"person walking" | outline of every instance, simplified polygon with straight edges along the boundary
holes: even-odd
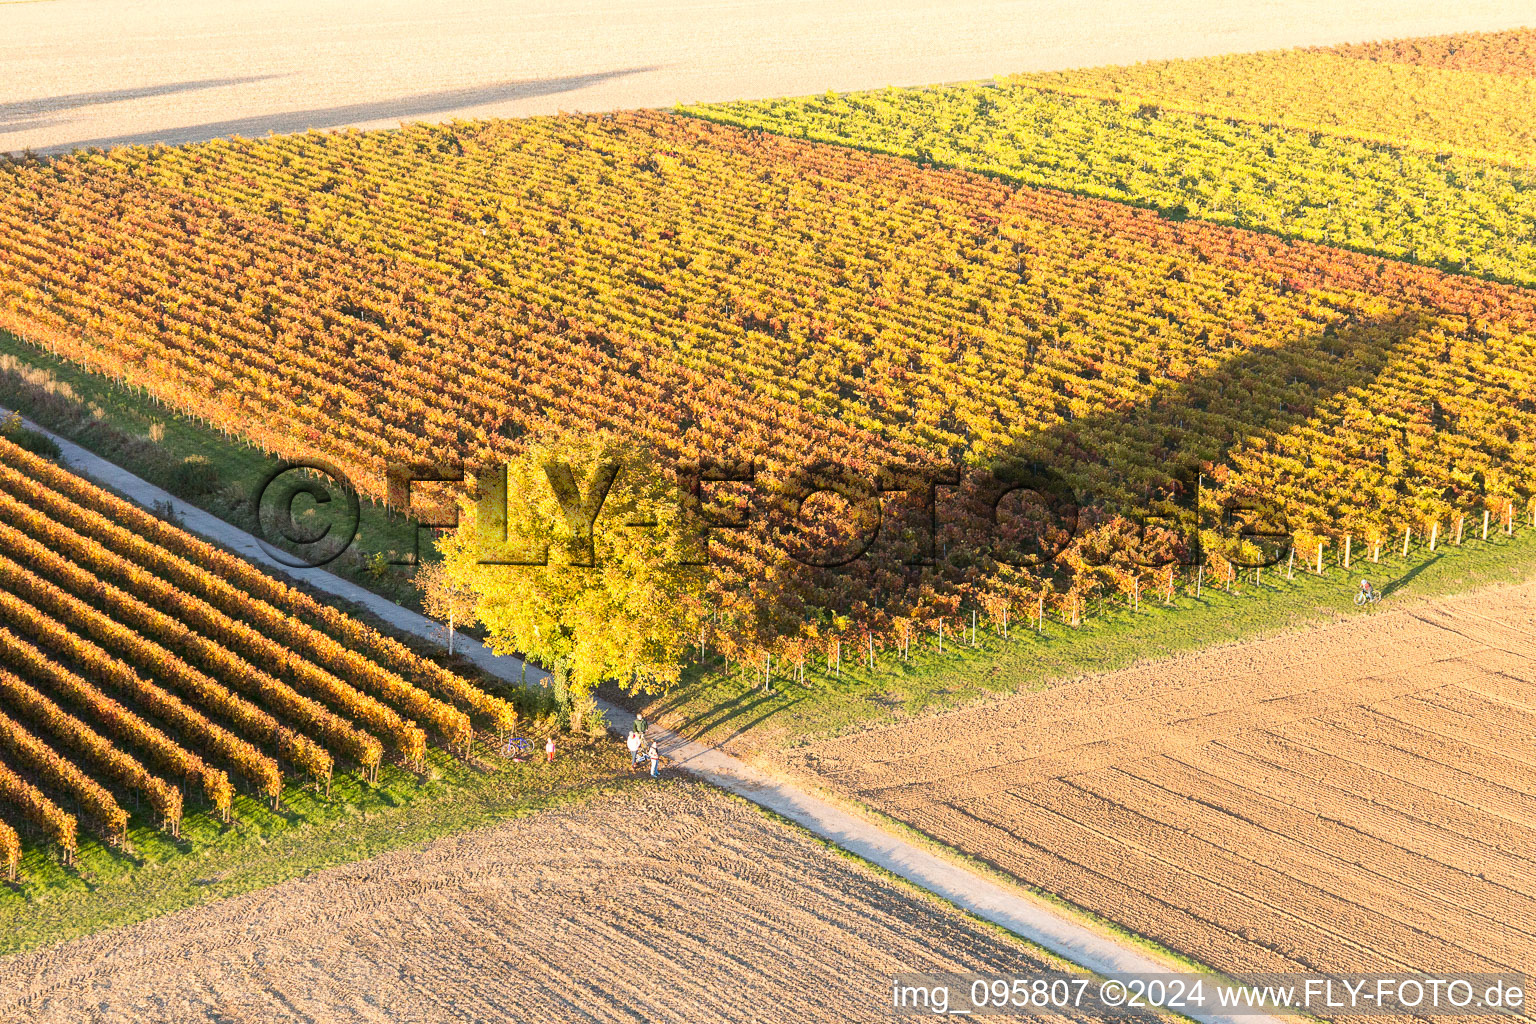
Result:
[[[650,775],[653,779],[657,777],[660,755],[654,741],[650,746],[646,756],[649,760]]]
[[[627,741],[627,745],[632,761],[632,768],[638,768],[642,761],[641,749],[642,743],[642,739],[637,731],[631,730],[628,735]]]
[[[552,763],[555,755],[555,742],[552,734],[547,740],[545,745],[546,759],[546,763]]]
[[[645,738],[647,724],[642,712],[636,716],[634,729],[643,742]]]

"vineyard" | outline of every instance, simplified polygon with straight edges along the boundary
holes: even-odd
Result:
[[[717,535],[713,649],[793,666],[843,643],[889,647],[983,611],[991,618],[1076,617],[1092,596],[1128,601],[1195,583],[1174,558],[1188,541],[1158,534],[1143,551],[1130,518],[1199,471],[1213,502],[1270,499],[1287,516],[1302,563],[1456,534],[1485,515],[1509,530],[1530,510],[1536,450],[1520,425],[1536,375],[1531,292],[1408,264],[867,153],[662,114],[638,113],[123,150],[9,164],[0,217],[13,241],[4,259],[0,320],[19,335],[275,453],[329,460],[382,500],[388,461],[490,466],[544,426],[613,430],[681,460],[706,453],[756,461],[763,479],[782,482],[803,465],[834,464],[873,479],[888,465],[984,472],[1017,463],[1043,463],[1066,479],[1083,505],[1071,544],[1053,563],[1019,567],[994,554],[992,520],[960,510],[943,524],[933,565],[912,572],[910,535],[836,570],[791,561],[776,530]],[[329,753],[362,742],[299,700],[305,732]],[[403,752],[420,747],[380,712],[350,725]],[[463,739],[446,706],[422,726]],[[837,523],[816,523],[812,539],[835,540]]]
[[[516,723],[516,708],[387,637],[44,459],[0,438],[0,744],[0,792],[8,815],[14,809],[69,862],[84,829],[111,845],[123,843],[132,808],[148,807],[163,830],[178,835],[188,797],[227,822],[238,789],[278,804],[286,784],[311,783],[328,791],[334,771],[345,767],[375,778],[382,760],[420,769],[429,740],[465,752],[477,729],[506,734]],[[8,822],[0,831],[0,850],[14,874],[18,852],[16,832]]]
[[[1386,45],[1329,52],[1298,51],[1014,77],[997,82],[729,104],[695,109],[691,112],[724,123],[876,151],[985,173],[1028,185],[1047,185],[1198,218],[1525,284],[1536,283],[1536,75],[1530,66],[1531,31],[1483,37],[1475,50],[1438,40],[1449,52],[1482,54],[1479,64],[1502,60],[1508,74],[1385,62],[1354,58],[1390,52]]]
[[[1346,45],[1329,48],[1329,52],[1357,59],[1511,75],[1528,78],[1536,77],[1536,29],[1517,29],[1505,32],[1469,33],[1418,39],[1392,40],[1368,44]]]

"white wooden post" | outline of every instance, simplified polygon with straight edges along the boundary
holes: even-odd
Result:
[[[1203,578],[1203,564],[1198,566],[1197,567],[1197,600],[1201,597]]]
[[[1404,542],[1403,544],[1402,557],[1406,558],[1408,553],[1409,544],[1411,536],[1411,526],[1405,528]]]
[[[1043,634],[1043,625],[1044,603],[1045,596],[1042,589],[1039,599],[1039,606],[1037,624],[1037,633]]]
[[[1485,541],[1487,540],[1489,524],[1489,510],[1485,508],[1483,517],[1482,534],[1482,540]]]
[[[1287,576],[1288,579],[1294,579],[1295,548],[1293,544],[1289,554]]]
[[[1135,577],[1133,580],[1133,593],[1134,611],[1139,612],[1139,577]]]
[[[1324,545],[1321,539],[1319,541],[1317,556],[1317,564],[1316,571],[1318,575],[1322,575],[1323,571],[1323,555]]]
[[[1346,535],[1346,540],[1344,548],[1343,563],[1343,569],[1347,572],[1350,566],[1350,558],[1352,543],[1352,535]]]
[[[1457,530],[1456,545],[1461,546],[1463,542],[1463,537],[1464,523],[1465,515],[1458,516],[1457,525]]]
[[[1435,521],[1432,525],[1431,537],[1429,544],[1429,549],[1431,553],[1435,550],[1437,542],[1438,528],[1438,521]]]

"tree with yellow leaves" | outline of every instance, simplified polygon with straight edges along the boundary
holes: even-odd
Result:
[[[647,450],[615,438],[589,433],[550,433],[529,442],[517,457],[480,478],[475,494],[465,500],[459,528],[439,542],[446,585],[475,594],[475,615],[488,631],[489,646],[497,653],[519,653],[550,668],[556,699],[564,709],[586,705],[594,687],[613,679],[636,691],[656,692],[674,683],[697,633],[706,577],[677,482]]]

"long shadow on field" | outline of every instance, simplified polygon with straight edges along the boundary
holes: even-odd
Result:
[[[1381,594],[1384,598],[1405,587],[1420,573],[1439,562],[1444,557],[1442,553],[1436,553],[1428,559],[1418,563],[1397,579],[1392,580],[1382,587]]]
[[[940,535],[925,554],[913,539],[932,536],[927,524],[912,530],[911,510],[891,501],[886,521],[866,551],[845,565],[825,568],[786,564],[786,589],[805,596],[804,604],[859,618],[860,604],[899,608],[928,592],[953,610],[968,607],[974,587],[998,569],[994,559],[1033,566],[1066,548],[1071,536],[1095,539],[1082,547],[1085,557],[1106,555],[1115,542],[1094,528],[1118,516],[1173,515],[1161,522],[1189,541],[1194,520],[1193,488],[1202,473],[1206,490],[1225,484],[1227,465],[1237,450],[1262,451],[1273,439],[1311,422],[1326,404],[1350,392],[1370,388],[1388,365],[1394,349],[1420,331],[1426,320],[1415,310],[1389,317],[1345,319],[1319,332],[1278,345],[1210,351],[1216,361],[1182,378],[1152,376],[1096,394],[1097,411],[1073,417],[1065,393],[1057,401],[1060,418],[1043,427],[1022,423],[1008,424],[1013,439],[996,447],[981,464],[959,468],[954,454],[933,455],[931,466],[917,467],[919,480],[948,474],[954,483],[939,511]],[[1271,514],[1234,517],[1270,531],[1285,528],[1268,491],[1276,481],[1255,479],[1251,471],[1221,494]],[[1306,480],[1314,459],[1326,475],[1342,453],[1317,449],[1300,458],[1280,457],[1265,463],[1291,480]],[[1000,503],[1013,490],[1051,495],[1044,504],[1021,493],[1009,507]],[[1201,529],[1214,528],[1212,505],[1202,499]],[[1369,420],[1378,410],[1346,408],[1343,418]],[[1083,366],[1080,376],[1125,372],[1114,367]],[[832,525],[846,537],[860,534],[845,522]],[[1392,414],[1413,416],[1415,410],[1395,409]],[[927,567],[913,567],[926,553]]]
[[[37,120],[43,115],[112,103],[264,81],[284,76],[277,74],[181,81],[151,86],[86,93],[66,94],[37,99],[0,104],[0,135],[59,123],[63,119]]]
[[[1239,449],[1262,450],[1270,440],[1312,421],[1323,405],[1354,389],[1368,389],[1386,368],[1396,347],[1422,328],[1422,316],[1411,311],[1392,317],[1351,321],[1279,346],[1244,350],[1184,380],[1157,382],[1126,403],[1093,415],[1061,421],[1042,431],[1022,431],[986,464],[996,472],[1022,465],[1042,466],[1068,484],[1084,514],[1082,526],[1108,514],[1138,515],[1156,510],[1159,496],[1180,495],[1187,500],[1188,483],[1203,472],[1206,486],[1221,482],[1233,453]],[[1242,499],[1266,505],[1265,482],[1249,478]],[[1322,465],[1338,460],[1338,451],[1317,451],[1314,456]],[[1291,477],[1304,476],[1304,468],[1274,460]],[[1368,418],[1378,411],[1362,407],[1344,414]]]
[[[1238,448],[1261,449],[1272,439],[1311,421],[1325,405],[1353,390],[1370,388],[1390,363],[1394,352],[1428,323],[1412,309],[1392,317],[1345,320],[1318,333],[1275,346],[1232,350],[1228,357],[1181,380],[1148,380],[1121,404],[1084,416],[1058,421],[1040,430],[1014,423],[1014,438],[981,467],[1000,477],[1020,464],[1042,466],[1060,477],[1081,508],[1080,531],[1095,517],[1153,511],[1157,497],[1174,493],[1198,471],[1219,482],[1225,465]],[[794,568],[791,584],[822,595],[848,595],[875,605],[903,600],[902,589],[921,580],[963,602],[966,585],[986,563],[977,554],[997,538],[985,485],[955,490],[955,506],[973,517],[934,566],[918,573],[905,564],[913,551],[876,543],[864,557],[836,569]],[[745,688],[705,702],[695,701],[698,691],[687,688],[653,700],[619,696],[621,704],[644,707],[654,718],[683,711],[689,718],[669,724],[694,737],[733,722],[735,737],[790,703],[795,694],[766,695]],[[1345,408],[1344,417],[1368,417],[1382,410]],[[1337,460],[1342,452],[1318,451],[1315,457],[1324,465]],[[1248,497],[1262,506],[1264,483],[1259,480]],[[1307,468],[1287,463],[1284,470],[1300,476]],[[966,469],[961,480],[989,475]],[[932,471],[951,465],[936,457]],[[1394,415],[1413,414],[1413,410],[1393,409]]]
[[[74,148],[103,147],[159,143],[176,145],[232,136],[250,137],[328,129],[381,120],[408,120],[485,105],[570,92],[607,81],[655,70],[655,66],[641,66],[587,74],[511,81],[482,86],[448,90],[347,105],[265,114],[192,126],[166,128],[106,138],[84,140],[47,148],[50,153],[64,152]]]
[[[678,724],[675,730],[692,737],[707,735],[729,723],[753,714],[764,708],[769,708],[745,724],[737,727],[730,738],[737,736],[804,699],[799,696],[792,696],[779,689],[767,694],[756,688],[738,696],[722,702]]]

